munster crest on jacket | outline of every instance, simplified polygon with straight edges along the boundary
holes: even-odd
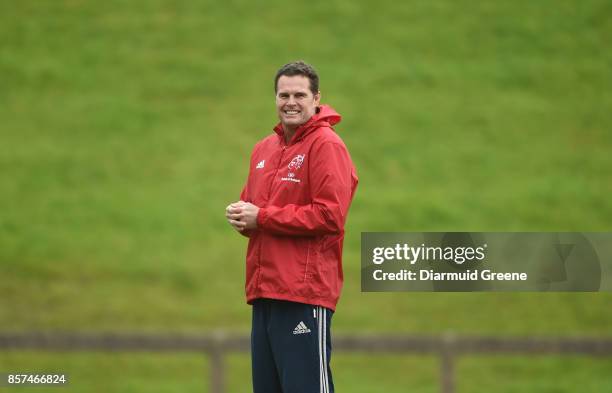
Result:
[[[292,170],[296,170],[300,168],[304,160],[305,156],[305,154],[301,154],[295,156],[288,165],[288,169],[291,171]]]

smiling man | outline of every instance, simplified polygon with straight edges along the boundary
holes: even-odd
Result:
[[[252,153],[248,179],[239,200],[226,207],[227,221],[240,233],[249,238],[246,261],[246,299],[253,306],[251,336],[253,393],[321,393],[334,392],[330,366],[331,350],[330,324],[343,284],[342,255],[345,221],[358,181],[353,163],[344,143],[331,127],[342,119],[330,106],[320,105],[319,77],[309,64],[299,61],[284,65],[275,76],[276,109],[280,122],[274,129],[274,133],[257,143]]]

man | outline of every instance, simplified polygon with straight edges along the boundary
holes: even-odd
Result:
[[[353,163],[343,142],[331,127],[342,119],[330,106],[320,105],[319,77],[310,65],[300,61],[287,64],[278,71],[275,78],[276,108],[280,122],[274,129],[275,133],[257,143],[252,153],[248,179],[239,201],[226,207],[226,218],[236,230],[249,238],[246,267],[246,301],[253,306],[251,343],[254,393],[325,393],[334,391],[329,363],[331,354],[330,324],[342,287],[342,252],[345,219],[358,181]]]

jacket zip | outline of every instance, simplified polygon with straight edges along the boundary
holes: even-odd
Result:
[[[268,198],[266,199],[270,200],[271,196],[271,194],[275,185],[275,182],[282,163],[287,146],[283,146],[281,150],[281,154],[277,164],[276,167],[275,172],[269,187],[268,194]],[[280,186],[280,181],[279,184]]]
[[[274,181],[276,178],[282,162],[286,148],[286,146],[282,147],[281,155],[276,166],[275,172],[269,187],[268,193],[267,200],[270,200],[271,196],[272,188],[274,184]],[[260,240],[259,244],[258,257],[259,263],[257,285],[257,289],[261,288],[260,287],[261,277],[261,257],[262,243]]]
[[[311,245],[311,239],[308,239],[308,243],[306,260],[304,272],[304,275],[303,282],[306,282],[307,278],[308,269],[309,265],[309,260]]]

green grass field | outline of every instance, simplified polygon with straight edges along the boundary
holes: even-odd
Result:
[[[336,128],[350,149],[361,180],[347,225],[344,261],[346,286],[334,320],[334,333],[396,333],[525,336],[611,336],[610,293],[360,293],[359,239],[361,231],[609,231],[612,220],[612,88],[611,3],[604,0],[519,2],[457,1],[411,2],[319,1],[304,3],[231,1],[226,3],[174,1],[23,1],[0,4],[0,331],[86,331],[201,332],[220,329],[248,333],[251,312],[243,297],[245,239],[235,234],[225,221],[224,206],[235,200],[246,177],[250,148],[274,126],[273,75],[283,63],[302,58],[316,66],[321,76],[322,101],[335,107],[345,118]],[[179,354],[57,354],[0,352],[0,371],[61,368],[74,377],[70,390],[81,392],[193,392],[206,390],[206,358]],[[579,358],[471,357],[459,362],[458,392],[600,392],[612,390],[611,360]],[[338,354],[334,361],[338,389],[351,392],[436,392],[437,360],[429,357],[353,356]],[[237,355],[230,358],[230,392],[249,392],[249,358]]]

